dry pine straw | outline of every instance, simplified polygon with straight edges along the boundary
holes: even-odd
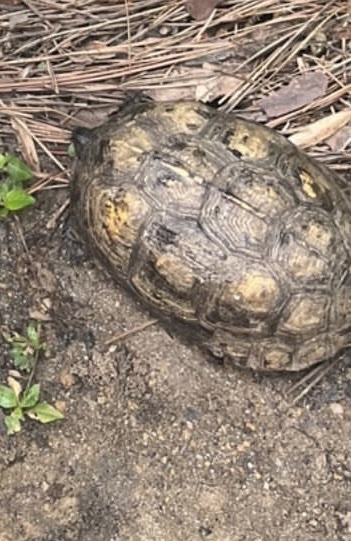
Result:
[[[220,107],[252,116],[288,133],[335,112],[350,109],[351,68],[351,1],[309,1],[236,0],[223,2],[204,20],[196,21],[190,17],[184,1],[122,0],[115,2],[82,1],[0,0],[0,148],[18,146],[25,157],[38,172],[38,181],[33,190],[63,185],[67,179],[67,149],[71,128],[78,123],[95,124],[117,109],[126,91],[137,90],[157,99],[193,98],[216,102]],[[259,106],[259,100],[301,75],[316,71],[322,72],[329,78],[325,94],[302,107],[273,119],[267,118]],[[341,152],[334,152],[323,142],[311,150],[345,172],[350,162],[351,154],[347,147]]]

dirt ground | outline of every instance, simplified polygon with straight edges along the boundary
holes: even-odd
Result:
[[[68,189],[54,187],[66,181],[67,146],[72,127],[83,119],[89,126],[114,111],[127,90],[145,90],[153,99],[194,98],[215,101],[227,94],[227,109],[253,110],[264,121],[290,135],[296,128],[349,107],[347,68],[349,29],[345,2],[223,2],[214,15],[202,22],[192,21],[181,2],[133,1],[111,2],[47,2],[3,0],[0,5],[0,150],[20,151],[30,164],[32,146],[39,153],[43,185],[36,194],[37,204],[0,225],[0,328],[23,333],[31,317],[40,318],[47,350],[40,359],[34,379],[42,388],[42,399],[65,409],[65,419],[45,426],[27,419],[21,432],[7,437],[0,409],[0,541],[351,541],[351,353],[345,353],[339,364],[297,405],[287,408],[286,392],[301,375],[265,376],[212,363],[194,346],[188,345],[157,323],[108,347],[106,340],[152,320],[133,298],[114,284],[88,256],[74,233],[67,213],[57,213],[68,196]],[[305,74],[318,71],[328,78],[328,89],[300,106],[300,111],[281,111],[279,119],[264,116],[258,100]],[[322,136],[314,153],[348,173],[350,150],[324,145]],[[0,383],[6,383],[11,365],[8,347],[0,336]]]
[[[209,363],[197,349],[181,343],[178,336],[171,336],[158,324],[109,347],[103,345],[108,338],[146,322],[149,317],[128,294],[116,287],[95,263],[89,260],[73,232],[66,212],[50,230],[46,225],[67,196],[65,190],[41,192],[36,206],[0,226],[0,324],[22,332],[32,313],[41,313],[48,351],[39,364],[36,379],[41,383],[44,400],[65,405],[66,419],[47,426],[27,420],[22,432],[9,438],[1,428],[0,479],[0,541],[198,541],[321,541],[351,540],[351,368],[348,354],[328,377],[298,405],[287,410],[284,394],[296,377],[267,377]],[[0,378],[4,383],[11,366],[6,345],[1,343]],[[19,234],[22,229],[28,249],[26,254]]]

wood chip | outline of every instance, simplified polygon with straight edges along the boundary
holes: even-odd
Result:
[[[145,93],[153,99],[157,101],[167,101],[181,99],[194,99],[198,101],[208,102],[233,92],[242,85],[242,79],[228,75],[219,73],[215,66],[209,63],[205,63],[203,67],[197,68],[182,67],[173,71],[173,75],[178,81],[182,80],[182,85],[174,84],[168,80],[165,86],[159,85],[155,88],[146,91]]]

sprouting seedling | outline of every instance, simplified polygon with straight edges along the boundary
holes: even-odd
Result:
[[[25,420],[26,416],[42,423],[47,423],[62,419],[65,417],[60,411],[48,403],[39,401],[40,393],[40,384],[35,384],[24,390],[18,380],[10,376],[8,378],[8,385],[0,385],[0,406],[5,412],[5,422],[7,434],[11,435],[21,430],[22,424]]]
[[[16,332],[10,333],[3,331],[2,333],[4,338],[11,346],[10,353],[15,367],[29,372],[33,369],[40,351],[45,349],[45,343],[40,341],[40,331],[39,327],[35,321],[31,321],[27,327],[26,334],[22,335]]]
[[[9,212],[20,210],[34,203],[36,199],[25,191],[23,184],[32,178],[32,173],[26,164],[19,158],[11,154],[6,153],[0,155],[0,218],[5,218]]]

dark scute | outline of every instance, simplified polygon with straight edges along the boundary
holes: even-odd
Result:
[[[156,230],[154,231],[155,237],[160,244],[161,246],[165,246],[175,244],[177,237],[177,232],[171,230],[162,224],[157,226]]]

